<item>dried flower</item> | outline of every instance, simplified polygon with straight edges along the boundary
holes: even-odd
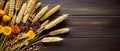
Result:
[[[54,42],[59,42],[63,40],[63,38],[57,37],[46,37],[42,39],[41,42],[47,43]]]
[[[8,21],[12,18],[10,16],[6,15],[4,15],[3,18],[4,21]]]
[[[34,31],[33,30],[29,30],[27,33],[27,36],[31,39],[33,39],[35,36],[36,35]]]
[[[10,35],[12,31],[11,27],[7,26],[6,26],[4,27],[3,28],[3,34],[7,36],[8,35]]]
[[[49,35],[52,35],[50,36],[61,34],[69,32],[71,30],[68,28],[60,28],[62,29],[55,30],[50,32]]]
[[[3,31],[3,27],[4,26],[0,25],[0,35]]]
[[[0,16],[2,16],[6,13],[4,11],[0,9]]]
[[[20,30],[19,26],[12,26],[12,33],[15,33],[16,34],[20,32]]]

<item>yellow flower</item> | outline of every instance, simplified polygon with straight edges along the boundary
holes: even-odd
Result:
[[[2,16],[6,13],[4,11],[0,9],[0,16]]]
[[[36,35],[34,31],[33,30],[29,30],[27,33],[27,36],[31,39],[33,39],[35,36]]]
[[[0,35],[3,31],[3,27],[4,26],[0,25]]]
[[[4,15],[3,18],[4,21],[8,21],[12,18],[10,16],[6,15]]]
[[[6,26],[4,27],[3,28],[3,34],[7,36],[8,35],[10,35],[12,31],[11,27],[7,26]]]

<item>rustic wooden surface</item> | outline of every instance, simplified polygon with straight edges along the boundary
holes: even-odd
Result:
[[[71,29],[71,31],[65,35],[61,35],[59,36],[65,38],[65,40],[59,43],[40,44],[39,44],[41,48],[41,51],[120,51],[120,22],[119,24],[120,20],[120,4],[119,0],[52,0],[52,2],[51,3],[50,0],[42,0],[44,1],[39,0],[43,3],[43,6],[49,3],[50,2],[50,7],[50,8],[58,4],[61,4],[62,6],[59,12],[58,12],[52,16],[50,17],[56,18],[56,17],[65,13],[69,13],[70,15],[67,19],[52,29],[55,29],[63,27],[70,27]]]

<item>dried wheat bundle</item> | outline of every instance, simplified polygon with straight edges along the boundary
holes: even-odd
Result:
[[[16,22],[17,24],[20,23],[21,19],[22,21],[23,13],[25,12],[26,8],[26,3],[24,3],[16,19]]]
[[[57,35],[69,32],[70,30],[70,28],[60,28],[62,29],[55,30],[50,32],[49,35],[54,36],[52,35]]]
[[[47,25],[46,24],[45,29],[49,29],[53,27],[61,22],[68,17],[68,14],[65,14],[57,18],[51,22]]]
[[[5,6],[4,11],[7,15],[8,14],[9,6],[10,2],[8,1]]]
[[[53,14],[60,9],[60,7],[62,6],[58,5],[56,6],[47,12],[40,20],[41,21],[43,21]]]
[[[36,18],[34,18],[32,23],[34,23],[41,17],[42,17],[43,14],[47,11],[48,7],[48,5],[44,7],[43,7],[35,17]]]
[[[9,9],[9,13],[8,14],[11,18],[13,16],[14,12],[15,0],[10,0]]]
[[[45,20],[52,15],[60,9],[61,5],[57,5],[51,9],[49,11],[48,8],[49,4],[40,9],[38,8],[42,5],[41,2],[37,2],[37,0],[27,0],[27,2],[23,2],[25,3],[22,2],[26,0],[0,0],[0,16],[1,17],[0,20],[0,35],[3,35],[1,36],[0,37],[0,51],[29,51],[25,49],[29,48],[27,49],[33,48],[35,44],[43,42],[44,43],[56,42],[60,42],[64,39],[63,38],[57,37],[50,37],[48,36],[52,36],[66,33],[70,31],[70,28],[63,28],[52,31],[48,33],[49,29],[55,26],[64,20],[68,17],[68,14],[64,14],[53,20],[51,19]],[[1,2],[1,1],[5,1],[6,2],[3,11],[2,8],[4,3]],[[38,49],[36,48],[37,50],[35,51],[38,51]],[[51,22],[48,21],[51,20]],[[44,34],[47,33],[49,34]],[[33,51],[32,49],[31,51]]]

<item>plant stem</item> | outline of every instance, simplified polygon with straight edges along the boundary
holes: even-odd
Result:
[[[3,50],[2,47],[3,46],[5,42],[7,37],[5,36],[3,41],[0,47],[1,49],[2,50]]]

